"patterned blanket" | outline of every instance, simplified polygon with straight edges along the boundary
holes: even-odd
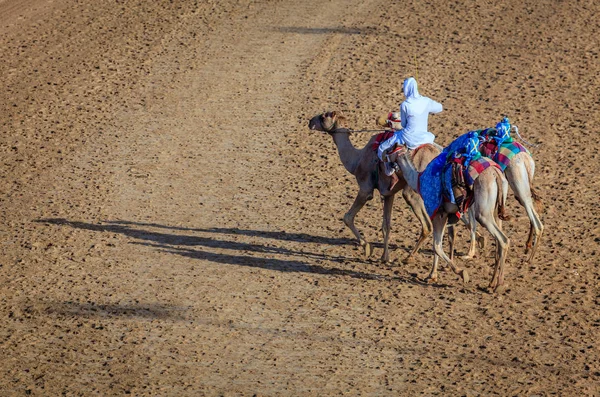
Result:
[[[472,201],[472,191],[475,181],[484,170],[490,167],[496,167],[500,169],[499,165],[487,157],[481,156],[470,161],[468,166],[463,172],[464,180],[467,186],[467,190],[468,194],[466,198],[466,204],[461,208],[465,211],[467,210]],[[442,195],[442,199],[454,203],[456,203],[452,187],[452,170],[451,163],[449,162],[444,166]],[[455,214],[459,217],[460,217],[460,214]]]
[[[394,135],[394,131],[388,131],[377,134],[376,138],[372,145],[372,150],[377,151],[382,142],[383,142],[388,139]]]
[[[441,206],[443,198],[447,189],[444,186],[444,180],[452,180],[443,174],[451,173],[451,168],[446,166],[454,154],[466,146],[468,141],[474,138],[472,134],[468,133],[458,137],[438,155],[435,159],[430,162],[424,171],[419,174],[419,192],[424,202],[426,210],[431,219],[433,218]]]
[[[442,202],[442,178],[444,170],[444,167],[447,163],[447,157],[448,153],[443,152],[430,162],[424,171],[419,174],[418,182],[419,182],[418,190],[424,202],[426,210],[430,218],[433,218],[437,212]]]
[[[451,163],[448,158],[448,154],[444,151],[433,160],[422,173],[419,174],[419,192],[423,199],[426,210],[430,218],[434,217],[438,211],[444,200],[456,203],[452,189],[452,170]],[[464,172],[464,179],[469,189],[472,189],[474,183],[478,176],[486,169],[490,167],[496,167],[500,169],[499,165],[492,160],[486,157],[481,156],[471,160]],[[470,204],[470,198],[466,198]]]
[[[486,169],[493,166],[501,170],[501,167],[497,163],[490,159],[482,156],[475,160],[471,161],[465,173],[465,181],[468,185],[471,190],[474,183],[478,176]]]
[[[485,140],[480,144],[479,148],[481,155],[491,159],[498,164],[503,172],[515,155],[521,152],[525,152],[530,154],[526,148],[518,142],[510,138],[502,142],[498,148],[496,140]]]
[[[509,164],[512,158],[517,154],[521,152],[525,152],[530,154],[528,150],[522,145],[518,142],[514,141],[510,142],[505,141],[500,147],[497,151],[492,158],[500,167],[500,169],[504,172],[505,169]]]

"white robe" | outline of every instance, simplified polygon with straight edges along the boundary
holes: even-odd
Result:
[[[400,106],[402,130],[395,131],[394,136],[383,142],[379,147],[378,154],[381,159],[384,152],[390,148],[395,144],[404,144],[410,149],[414,149],[423,144],[434,142],[435,137],[432,133],[428,131],[428,117],[430,113],[435,114],[440,112],[444,109],[441,104],[425,96],[421,96],[418,92],[416,79],[409,78],[404,81],[403,88],[406,99]]]

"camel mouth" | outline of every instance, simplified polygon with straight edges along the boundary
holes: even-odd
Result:
[[[309,119],[308,128],[312,131],[322,131],[321,129],[322,127],[320,123],[318,116],[314,118],[310,120]]]
[[[313,131],[318,131],[324,134],[331,134],[336,127],[336,122],[330,118],[325,119],[325,114],[321,114],[314,117],[310,120],[309,119],[308,128]]]

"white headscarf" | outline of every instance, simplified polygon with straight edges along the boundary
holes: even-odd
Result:
[[[411,102],[409,101],[412,99],[416,99],[421,97],[421,96],[418,91],[417,82],[413,77],[408,77],[410,78],[405,79],[403,83],[403,91],[407,101]]]

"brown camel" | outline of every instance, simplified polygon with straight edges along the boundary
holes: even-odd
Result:
[[[342,162],[347,171],[354,175],[359,186],[359,191],[351,207],[344,216],[344,222],[358,240],[359,245],[364,248],[365,255],[369,257],[372,253],[372,245],[365,240],[354,224],[356,214],[361,210],[365,203],[373,198],[373,193],[376,188],[383,198],[383,217],[382,228],[384,239],[384,250],[381,260],[389,263],[389,242],[391,223],[391,215],[395,193],[401,190],[403,197],[417,217],[422,227],[420,236],[415,246],[404,261],[407,262],[411,260],[423,242],[432,232],[432,225],[420,196],[408,186],[400,173],[396,176],[400,179],[391,190],[392,178],[380,170],[379,165],[380,161],[375,150],[371,148],[377,136],[372,137],[367,144],[361,149],[354,147],[349,138],[351,131],[343,126],[345,119],[340,112],[334,111],[320,114],[312,118],[309,123],[309,129],[327,133],[332,136]],[[438,155],[440,151],[436,146],[427,144],[415,151],[413,161],[417,169],[424,169],[429,162]]]
[[[505,218],[504,207],[508,189],[508,183],[500,170],[495,167],[490,167],[482,171],[475,181],[473,188],[473,201],[469,209],[469,215],[473,241],[476,230],[477,221],[486,228],[497,241],[496,263],[493,276],[488,289],[493,292],[497,292],[504,285],[504,267],[509,240],[501,229],[501,219]],[[449,214],[457,213],[458,208],[454,203],[444,202],[439,211],[433,218],[434,258],[432,269],[426,280],[433,282],[437,281],[438,276],[437,269],[440,256],[449,264],[453,271],[462,277],[464,283],[468,283],[469,277],[467,271],[456,266],[454,262],[443,251],[442,242]],[[419,172],[407,154],[405,146],[403,151],[398,152],[397,161],[408,184],[415,189],[418,184]]]

